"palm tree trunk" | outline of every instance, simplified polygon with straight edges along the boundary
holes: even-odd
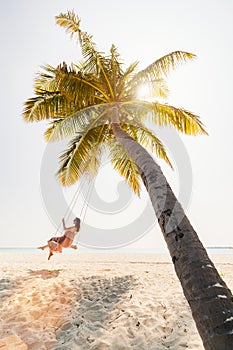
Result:
[[[233,296],[220,276],[211,260],[209,258],[206,251],[176,198],[160,168],[146,150],[121,129],[117,121],[113,118],[113,131],[118,141],[138,167],[141,176],[149,195],[173,262],[176,273],[181,283],[184,294],[190,306],[198,330],[206,350],[233,350]]]

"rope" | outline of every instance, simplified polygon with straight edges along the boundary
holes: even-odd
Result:
[[[88,208],[88,204],[90,200],[92,194],[92,190],[94,186],[94,178],[92,178],[91,182],[88,188],[88,192],[80,213],[80,219],[82,216],[82,221],[84,222],[85,220]],[[76,238],[74,241],[77,245],[78,241],[78,234]],[[82,215],[83,213],[83,217]]]
[[[86,199],[84,199],[84,203],[81,209],[80,216],[81,217],[83,212],[84,212],[82,220],[84,221],[84,220],[86,216],[86,215],[89,201],[91,197],[91,196],[94,183],[94,180],[93,177],[89,186],[87,194]],[[85,207],[85,211],[84,209]]]
[[[76,202],[81,191],[81,189],[83,185],[81,182],[80,186],[78,186],[77,190],[75,192],[74,196],[73,196],[71,201],[70,206],[69,205],[64,215],[64,219],[65,218],[68,220],[70,216]],[[55,235],[56,237],[61,227],[61,221],[58,226],[56,231]],[[84,181],[83,182],[84,184]]]
[[[79,195],[81,191],[81,187],[83,187],[85,183],[85,178],[77,189],[71,201],[71,203],[64,215],[64,219],[65,218],[68,220],[75,205],[77,201]],[[94,178],[92,178],[91,183],[89,186],[87,195],[86,198],[88,199],[84,199],[84,203],[81,209],[80,215],[80,219],[84,210],[83,220],[84,222],[84,218],[85,219],[88,207],[88,203],[91,197],[92,191],[94,184]],[[61,221],[58,226],[56,231],[55,235],[56,237],[61,226]],[[108,132],[110,129],[111,125],[109,122],[108,127]],[[102,129],[102,131],[105,126],[105,124],[103,124]],[[85,204],[86,204],[85,212],[84,211]]]
[[[76,191],[74,195],[70,205],[65,216],[66,219],[68,220],[72,212],[77,201],[82,188],[84,185],[84,181],[83,179],[83,184],[82,182]]]
[[[64,215],[64,217],[67,221],[68,220],[72,212],[80,194],[82,189],[83,189],[85,184],[87,180],[85,179],[83,179],[83,180],[78,187],[73,196],[69,206],[68,207]],[[94,184],[94,178],[92,178],[90,185],[89,185],[87,194],[86,199],[85,198],[80,213],[80,219],[81,217],[83,222],[84,221],[87,213],[88,205],[89,201],[91,197],[92,191]],[[61,223],[59,223],[55,235],[56,237],[61,227]],[[82,215],[83,213],[83,217]]]

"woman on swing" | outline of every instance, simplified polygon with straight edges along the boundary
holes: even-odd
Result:
[[[58,252],[62,253],[62,248],[70,248],[77,249],[77,245],[72,245],[75,236],[76,236],[80,229],[80,219],[76,217],[73,221],[74,225],[74,226],[66,228],[65,223],[64,217],[62,220],[63,228],[65,232],[64,235],[56,237],[52,237],[52,238],[48,240],[48,244],[44,246],[38,247],[38,249],[45,250],[43,249],[49,248],[50,251],[48,259],[49,261],[54,252]]]

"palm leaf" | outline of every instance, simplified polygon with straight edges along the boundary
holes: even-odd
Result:
[[[88,35],[87,33],[80,30],[80,20],[73,11],[68,11],[66,14],[62,13],[58,16],[56,16],[56,22],[60,25],[65,28],[67,33],[71,35],[71,37],[76,33],[78,33],[78,37],[80,42],[81,47],[83,56],[85,60],[83,64],[85,72],[94,73],[92,74],[98,75],[100,71],[101,71],[108,87],[109,93],[113,98],[114,95],[110,81],[107,72],[109,71],[105,65],[106,60],[101,52],[97,51],[95,43],[92,40],[92,36]]]
[[[45,137],[46,141],[52,142],[56,141],[61,140],[70,136],[72,136],[76,133],[80,133],[83,134],[89,130],[99,125],[103,125],[109,117],[108,116],[108,109],[105,104],[84,108],[71,114],[66,116],[66,118],[56,119],[58,120],[53,121],[51,126],[47,129],[45,133]]]
[[[101,164],[101,160],[103,151],[103,148],[101,142],[97,147],[93,148],[89,153],[88,157],[86,159],[86,163],[84,167],[84,174],[90,179],[91,179],[97,176]]]
[[[162,159],[172,168],[171,162],[170,161],[168,157],[164,146],[157,136],[155,136],[152,131],[151,131],[143,125],[138,123],[134,124],[135,125],[129,124],[125,124],[121,125],[122,129],[139,143],[146,148],[157,155],[158,157]]]
[[[133,161],[130,159],[128,155],[119,143],[118,143],[112,139],[108,144],[109,154],[110,159],[114,169],[123,177],[134,192],[138,195],[139,195],[140,191],[140,183],[141,179],[137,168]]]
[[[120,102],[118,103],[118,107],[120,111],[119,117],[121,122],[124,123],[124,122],[130,124],[133,122],[134,124],[137,123],[141,124],[148,120],[151,112],[151,107],[147,107],[152,103],[150,103],[146,101],[134,99],[130,99],[132,100],[128,100],[125,102]]]
[[[155,79],[160,78],[164,76],[167,76],[171,69],[175,69],[178,65],[192,59],[196,57],[197,56],[191,53],[180,51],[175,51],[155,61],[146,68],[137,73],[133,78],[133,82],[139,82],[139,81],[143,83],[152,81]]]
[[[78,40],[81,41],[81,33],[82,33],[80,29],[80,21],[81,21],[78,16],[73,12],[75,11],[69,11],[66,13],[61,13],[57,16],[55,16],[56,22],[56,23],[62,27],[64,27],[66,31],[71,37],[71,38],[76,34],[77,34]]]
[[[110,73],[113,81],[113,85],[115,85],[117,83],[116,79],[119,80],[123,74],[122,66],[122,62],[120,60],[120,56],[115,45],[112,45],[110,51],[111,56],[110,57]]]
[[[191,112],[182,108],[176,108],[167,104],[153,103],[152,106],[153,110],[152,117],[152,121],[159,125],[163,126],[168,125],[173,126],[179,131],[186,134],[195,136],[201,134],[208,134],[205,129],[199,117]]]
[[[133,63],[132,63],[122,74],[118,82],[118,90],[117,88],[118,94],[118,99],[124,99],[127,95],[128,97],[128,91],[132,89],[132,86],[134,86],[137,84],[130,85],[129,83],[132,79],[133,75],[134,76],[138,66],[138,62],[137,61]]]
[[[59,117],[71,112],[72,107],[65,97],[57,92],[53,93],[46,92],[39,95],[31,98],[26,101],[24,105],[23,117],[26,122],[32,122],[51,119]]]
[[[111,75],[111,67],[108,65],[112,62],[112,58],[110,59],[106,58],[103,53],[98,51],[95,44],[92,40],[92,36],[91,36],[86,33],[82,33],[82,53],[85,60],[84,63],[84,68],[85,72],[94,74],[102,82],[101,86],[105,86],[104,91],[105,89],[105,95],[110,95],[113,99],[114,93],[112,85],[112,80],[109,76],[109,71]],[[116,56],[116,50],[112,50],[112,55],[115,54]]]
[[[55,75],[56,70],[55,68],[49,65],[47,65],[40,67],[44,70],[43,71],[37,74],[37,76],[34,81],[34,90],[36,94],[41,94],[42,91],[53,92],[59,91],[58,90],[58,84],[56,78],[56,73]]]
[[[149,84],[149,92],[150,90],[149,98],[151,98],[155,99],[156,97],[160,98],[164,98],[164,99],[168,98],[169,92],[169,90],[166,82],[164,79],[160,78],[161,79],[158,79],[151,81],[151,84]]]
[[[109,126],[108,125],[104,125],[88,130],[80,139],[80,134],[71,140],[67,150],[60,156],[60,167],[57,173],[57,175],[63,186],[68,186],[73,184],[81,178],[84,173],[88,172],[89,166],[91,162],[97,167],[97,164],[99,164],[98,155],[99,148],[105,140],[105,137],[108,132]],[[91,159],[96,156],[95,160]]]
[[[84,108],[90,105],[100,101],[108,101],[109,99],[108,95],[107,95],[103,86],[102,82],[98,79],[92,74],[88,74],[82,75],[82,73],[72,74],[68,74],[64,72],[57,71],[57,78],[59,86],[59,90],[70,99],[73,100],[76,105],[80,106],[80,108],[84,107]]]
[[[163,104],[156,102],[152,102],[136,100],[128,102],[124,102],[120,104],[122,109],[125,113],[129,115],[128,120],[133,119],[136,122],[140,121],[143,122],[147,121],[151,121],[157,125],[162,126],[172,126],[179,131],[186,134],[196,136],[202,134],[208,135],[208,134],[198,116],[189,111],[182,108],[178,108],[171,106],[167,104]],[[126,116],[124,120],[127,120]]]
[[[100,69],[101,69],[100,64],[100,58],[101,58],[105,57],[103,53],[98,51],[96,47],[96,45],[92,40],[92,36],[91,36],[86,33],[82,33],[82,47],[81,45],[82,50],[82,54],[84,58],[84,60],[83,64],[85,72],[94,74],[99,77]]]
[[[149,100],[154,100],[157,98],[167,98],[169,93],[169,90],[167,84],[163,78],[158,78],[148,82],[136,81],[132,81],[128,83],[127,90],[129,91],[126,97],[126,100],[132,99],[136,99],[137,100],[139,99],[144,100],[142,99]],[[146,89],[146,94],[144,97],[140,95],[140,89]]]

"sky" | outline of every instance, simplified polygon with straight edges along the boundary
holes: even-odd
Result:
[[[181,66],[168,77],[168,85],[171,92],[168,102],[177,107],[183,107],[199,115],[210,136],[191,137],[177,134],[169,129],[155,130],[161,137],[173,161],[174,171],[169,170],[165,163],[159,162],[168,180],[182,204],[192,224],[205,246],[233,246],[232,221],[233,203],[233,165],[231,152],[233,148],[232,128],[233,122],[231,105],[233,73],[232,67],[233,57],[233,44],[232,40],[233,24],[233,1],[173,0],[120,0],[116,2],[104,0],[59,0],[53,1],[9,0],[1,4],[0,22],[1,30],[1,83],[0,87],[1,99],[1,170],[0,247],[35,247],[45,242],[56,230],[55,222],[62,213],[64,197],[68,206],[76,188],[62,190],[55,179],[57,159],[53,154],[60,152],[59,145],[49,147],[44,140],[45,123],[25,124],[22,115],[24,101],[33,96],[33,81],[41,66],[47,63],[55,66],[62,62],[77,62],[81,57],[75,40],[71,40],[64,30],[55,24],[55,16],[62,12],[74,9],[81,19],[82,29],[93,35],[99,49],[106,52],[114,42],[126,65],[138,60],[142,69],[165,54],[178,50],[191,52],[197,55],[197,59]],[[101,247],[98,243],[98,229],[111,233],[109,242],[114,242],[115,246],[124,246],[126,250],[166,249],[159,227],[151,218],[152,213],[146,191],[142,191],[141,199],[135,198],[122,184],[121,179],[110,170],[109,164],[106,160],[94,185],[93,196],[102,208],[97,208],[94,204],[87,209],[85,230],[81,231],[83,245]],[[135,232],[135,236],[126,235],[123,240],[116,238],[117,232],[123,235],[125,227]],[[90,233],[93,239],[92,244],[83,237],[90,237]],[[77,217],[82,206],[75,208]],[[83,199],[79,199],[80,206]]]

